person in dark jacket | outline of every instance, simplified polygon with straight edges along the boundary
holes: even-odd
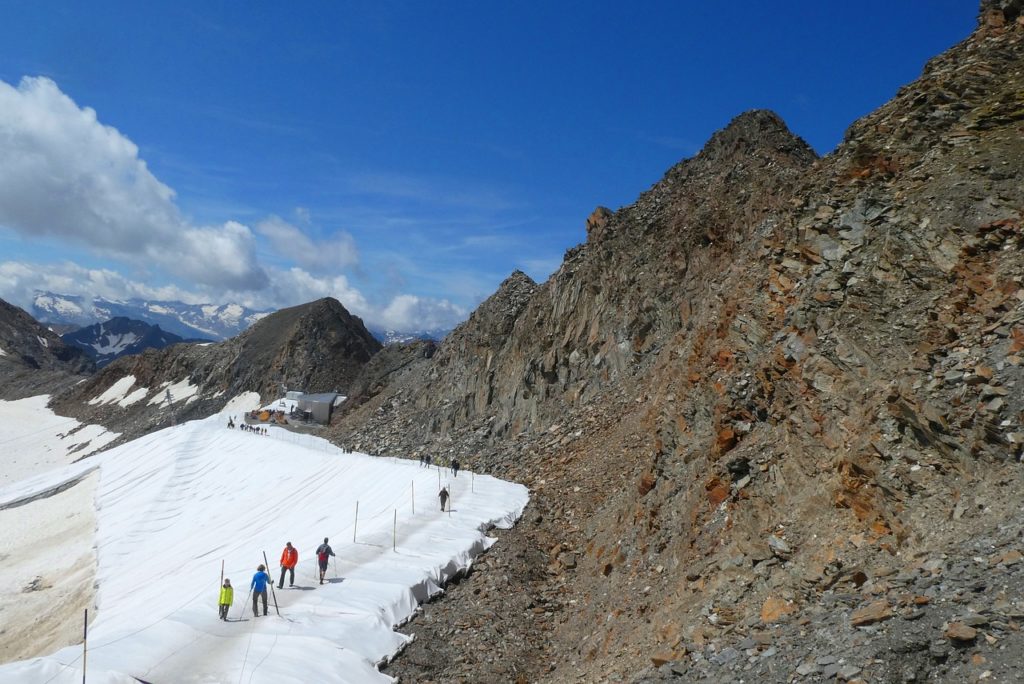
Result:
[[[258,607],[258,598],[262,597],[263,611],[265,617],[268,613],[268,599],[267,592],[268,584],[272,581],[270,577],[267,573],[264,565],[260,564],[251,581],[251,586],[254,616],[259,616]]]
[[[439,497],[441,506],[441,511],[444,511],[449,498],[449,493],[447,488],[442,488],[439,493]]]
[[[460,467],[459,461],[453,458],[451,465],[451,469],[454,477],[457,477],[458,471]]]
[[[333,551],[328,543],[329,539],[325,536],[323,543],[316,549],[316,553],[320,574],[320,584],[323,585],[325,575],[328,565],[329,557],[337,555]]]

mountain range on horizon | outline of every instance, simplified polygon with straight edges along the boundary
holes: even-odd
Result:
[[[62,335],[90,326],[105,323],[119,317],[158,326],[164,331],[185,340],[204,340],[223,341],[243,332],[256,322],[272,313],[276,309],[256,309],[235,303],[219,304],[188,304],[173,300],[157,300],[134,298],[124,300],[36,291],[28,312],[33,318]],[[383,344],[404,343],[422,339],[441,340],[450,330],[438,328],[402,330],[367,325],[369,332]]]

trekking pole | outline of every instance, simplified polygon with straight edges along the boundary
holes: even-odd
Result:
[[[357,499],[355,510],[355,517],[353,527],[353,543],[357,542],[356,541],[356,535],[358,520],[359,501]]]
[[[334,578],[336,579],[338,575],[337,574],[337,570],[336,559],[337,558],[332,556],[332,562],[334,570]]]
[[[276,598],[276,593],[274,589],[274,584],[271,577],[269,582],[275,608],[277,615],[280,616],[280,612]],[[269,562],[266,555],[266,551],[263,551],[265,562],[266,567],[269,568]]]
[[[222,588],[223,586],[224,572],[225,562],[222,558],[222,563],[220,575],[220,582],[219,587]],[[218,599],[218,616],[219,614],[219,603],[219,597]],[[219,595],[220,588],[218,592],[218,597]]]

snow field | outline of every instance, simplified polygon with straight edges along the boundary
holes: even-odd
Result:
[[[437,468],[421,468],[416,461],[344,453],[323,440],[307,437],[304,444],[293,443],[280,428],[271,427],[268,437],[226,428],[224,414],[157,432],[90,459],[100,468],[97,492],[97,611],[89,635],[88,682],[131,682],[130,676],[150,682],[390,682],[375,666],[402,649],[408,638],[392,630],[411,616],[419,604],[494,542],[483,533],[492,525],[511,526],[529,500],[525,487],[465,472],[453,480],[446,470],[440,478],[452,491],[452,513],[439,511]],[[295,587],[275,591],[282,617],[277,617],[271,600],[270,617],[253,618],[246,597],[251,577],[266,551],[272,578],[277,582],[280,551],[288,540],[300,551]],[[75,645],[43,658],[0,666],[0,682],[80,682],[81,647]],[[236,590],[229,623],[218,621],[216,605],[222,559]],[[313,551],[327,535],[335,552],[325,585],[318,585]],[[43,490],[50,483],[82,474],[84,463],[25,484],[26,489]],[[353,529],[357,500],[360,508],[355,543]]]
[[[3,427],[0,433],[0,488],[41,472],[66,465],[79,458],[98,451],[117,438],[119,433],[110,432],[98,425],[84,425],[75,419],[58,416],[47,408],[48,394],[14,401],[0,401],[0,423]]]

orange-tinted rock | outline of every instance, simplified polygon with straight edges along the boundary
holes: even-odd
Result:
[[[654,474],[650,472],[647,472],[642,475],[638,484],[638,492],[640,496],[643,496],[650,492],[654,487],[656,482],[656,478]]]
[[[788,601],[774,597],[768,597],[763,603],[761,611],[761,618],[762,622],[767,623],[776,622],[785,616],[790,614],[797,610],[797,605],[791,601]]]
[[[893,612],[886,600],[879,600],[852,612],[850,618],[852,626],[859,626],[868,625],[885,620],[893,616]]]
[[[970,626],[959,622],[955,622],[950,624],[945,633],[946,637],[952,640],[964,642],[973,641],[977,635],[977,630]]]

